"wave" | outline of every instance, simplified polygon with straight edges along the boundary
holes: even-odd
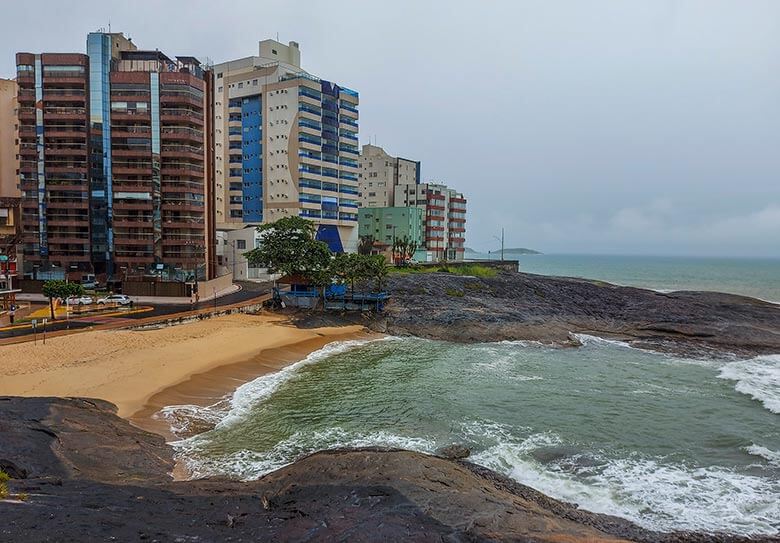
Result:
[[[193,478],[220,475],[246,481],[255,480],[268,473],[277,470],[314,451],[343,448],[364,447],[379,447],[398,448],[429,453],[434,452],[436,445],[434,441],[425,438],[405,436],[382,431],[363,434],[349,432],[337,427],[325,430],[306,432],[297,432],[276,444],[271,450],[263,451],[242,450],[224,456],[212,457],[205,457],[190,453],[197,449],[197,439],[177,443],[181,458]]]
[[[722,367],[719,376],[721,378],[736,381],[735,390],[761,402],[766,409],[773,413],[780,414],[780,355],[764,355],[751,359],[729,363]]]
[[[586,454],[564,445],[560,437],[551,433],[531,434],[523,441],[502,441],[472,456],[469,460],[499,472],[555,498],[574,503],[586,510],[624,517],[649,529],[664,531],[687,530],[749,534],[776,534],[780,529],[780,503],[777,499],[780,483],[761,477],[743,474],[721,467],[696,468],[678,464],[667,464],[658,459],[644,457],[634,454],[624,458],[611,458],[602,453]]]
[[[760,457],[768,461],[768,463],[776,467],[780,467],[780,452],[773,451],[765,447],[754,444],[751,444],[751,446],[742,448],[744,451],[751,455]]]
[[[639,350],[644,350],[642,349],[638,349],[623,341],[607,339],[587,334],[573,333],[569,335],[583,345],[603,344]]]

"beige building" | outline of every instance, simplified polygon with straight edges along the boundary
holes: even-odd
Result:
[[[414,185],[420,183],[420,162],[390,155],[381,147],[369,144],[364,144],[361,150],[359,179],[360,203],[361,207],[393,207],[395,187],[399,185]]]
[[[218,230],[230,230],[277,220],[285,216],[298,215],[314,221],[318,227],[318,238],[328,243],[332,250],[354,252],[357,248],[358,168],[358,93],[307,73],[300,67],[300,50],[296,41],[285,45],[274,40],[264,40],[259,43],[259,55],[218,64],[214,67],[215,185],[216,221]]]
[[[17,83],[13,80],[0,79],[0,196],[17,197],[21,195],[19,188],[19,152],[17,110]]]

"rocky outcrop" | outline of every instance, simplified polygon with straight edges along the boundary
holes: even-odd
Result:
[[[492,278],[463,277],[447,273],[393,274],[388,279],[392,300],[385,313],[371,324],[375,330],[396,335],[407,335],[461,342],[475,342],[509,340],[534,340],[562,344],[576,344],[571,333],[585,333],[628,341],[636,346],[687,354],[726,354],[754,355],[780,352],[780,306],[750,298],[713,292],[685,292],[663,293],[587,280],[503,272]]]
[[[174,482],[166,475],[172,466],[172,450],[157,436],[137,429],[115,415],[115,408],[106,402],[78,399],[1,397],[0,402],[0,464],[15,467],[9,490],[20,499],[0,501],[0,541],[331,541],[547,541],[551,542],[664,541],[739,541],[733,537],[708,534],[660,534],[641,529],[626,520],[585,512],[475,465],[407,451],[370,449],[325,451],[308,456],[257,481],[245,483],[213,479]]]

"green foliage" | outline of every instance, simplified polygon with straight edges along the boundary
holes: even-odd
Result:
[[[58,298],[65,299],[71,296],[78,296],[84,294],[84,289],[82,285],[77,283],[67,282],[63,280],[49,280],[44,283],[42,289],[42,293],[49,299],[51,319],[56,320],[53,303],[53,300]]]
[[[6,473],[0,469],[0,499],[4,499],[9,496],[8,481],[10,480],[10,476]]]
[[[413,257],[418,248],[418,244],[407,236],[395,239],[393,245],[393,250],[394,260],[399,259],[402,265],[406,265]]]
[[[358,254],[365,255],[370,255],[372,251],[375,240],[372,235],[368,235],[364,236],[360,236],[359,241],[358,250]]]
[[[457,297],[464,297],[464,292],[460,290],[451,288],[447,288],[446,290],[445,288],[445,292],[448,296]]]
[[[467,264],[460,266],[453,266],[449,267],[443,266],[422,266],[396,267],[389,269],[390,273],[411,274],[421,274],[443,272],[463,276],[471,276],[479,278],[490,278],[495,277],[498,273],[497,269],[478,264]]]
[[[243,254],[252,265],[266,266],[271,272],[277,272],[287,275],[303,275],[313,280],[324,270],[329,266],[331,257],[330,251],[325,243],[315,240],[316,226],[312,222],[297,216],[283,218],[275,222],[262,225],[258,227],[258,231],[263,234],[260,246]]]
[[[77,283],[69,282],[62,280],[49,280],[44,283],[42,289],[43,294],[50,299],[57,298],[65,299],[71,296],[76,296],[84,294],[84,290],[83,286]]]
[[[387,267],[384,256],[380,255],[370,255],[341,253],[335,255],[331,263],[330,270],[331,278],[335,279],[340,282],[350,285],[350,289],[354,292],[355,288],[355,284],[359,284],[374,281],[376,289],[381,290],[383,282],[387,274]]]

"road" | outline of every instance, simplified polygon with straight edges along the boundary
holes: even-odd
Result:
[[[47,334],[58,335],[79,330],[105,328],[115,328],[134,324],[134,321],[152,321],[156,318],[168,318],[193,313],[204,313],[248,302],[270,293],[271,283],[238,282],[242,289],[214,300],[200,302],[193,307],[189,304],[144,304],[131,309],[125,308],[82,316],[73,316],[69,319],[60,318],[55,321],[48,321],[46,329]],[[31,323],[17,323],[17,325],[0,328],[0,345],[30,340],[34,334]],[[41,339],[43,323],[39,322],[36,334]]]

